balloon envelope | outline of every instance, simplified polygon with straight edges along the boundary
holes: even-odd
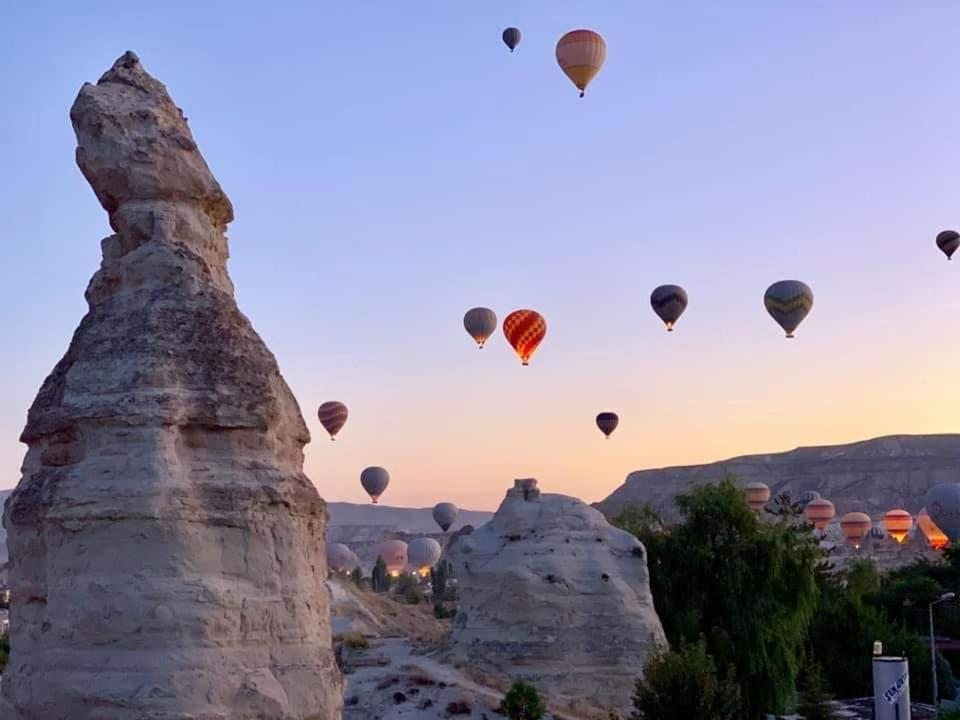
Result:
[[[766,484],[759,482],[753,482],[746,485],[744,489],[746,494],[748,506],[756,512],[760,512],[766,505],[770,498],[771,494],[770,488]]]
[[[814,297],[811,288],[803,282],[795,280],[783,280],[772,284],[767,290],[764,297],[764,304],[768,312],[786,333],[786,337],[792,338],[795,330],[809,313],[813,306]]]
[[[318,418],[325,429],[333,441],[338,433],[344,426],[348,418],[348,409],[342,402],[336,401],[327,401],[320,405],[318,411]]]
[[[651,292],[650,302],[653,310],[666,325],[667,331],[672,331],[675,324],[685,310],[688,304],[688,299],[686,291],[678,285],[660,285]]]
[[[558,42],[556,48],[556,59],[562,70],[580,91],[580,96],[583,97],[586,88],[603,66],[606,56],[606,44],[602,36],[594,31],[585,29],[578,29],[566,33]]]
[[[422,572],[436,565],[440,558],[442,553],[442,549],[439,543],[432,538],[423,537],[412,540],[407,547],[407,555],[409,564],[413,566],[417,571]]]
[[[931,547],[936,550],[940,550],[949,544],[949,539],[930,517],[925,507],[924,508],[918,513],[917,520],[917,525],[923,533]]]
[[[525,309],[520,309],[509,314],[504,320],[503,329],[506,338],[515,351],[524,366],[528,365],[531,358],[544,338],[547,330],[545,318],[539,313],[533,310]]]
[[[469,335],[475,340],[479,348],[483,348],[486,341],[495,331],[497,327],[497,317],[493,310],[483,307],[476,307],[467,311],[463,319],[464,326]]]
[[[455,504],[448,502],[442,502],[434,506],[432,513],[433,518],[443,531],[445,532],[451,527],[455,520],[459,510]]]
[[[390,479],[387,470],[378,466],[372,466],[364,469],[361,474],[361,484],[364,489],[371,497],[373,503],[377,503],[379,498],[387,488]]]
[[[408,544],[400,540],[390,540],[382,543],[377,547],[377,555],[383,559],[390,574],[399,574],[404,570],[408,563]]]
[[[937,247],[946,255],[948,260],[950,260],[955,251],[960,247],[960,234],[952,230],[946,230],[939,233],[936,238]]]
[[[327,555],[328,567],[332,570],[338,572],[350,572],[358,565],[356,555],[345,545],[341,543],[330,543],[327,547]]]
[[[867,514],[860,512],[849,512],[842,517],[840,525],[842,534],[848,542],[858,548],[870,531],[873,523]]]
[[[602,412],[596,416],[596,424],[603,434],[608,438],[616,428],[619,422],[618,414],[611,412]]]
[[[824,530],[835,515],[835,508],[832,502],[823,498],[817,497],[809,502],[804,509],[804,514],[808,521],[814,525],[817,530]]]
[[[893,509],[884,514],[883,523],[887,532],[898,544],[904,541],[913,526],[913,519],[910,513],[902,509]]]
[[[519,29],[514,27],[509,27],[503,30],[502,36],[503,42],[508,46],[512,53],[521,41],[521,33]]]
[[[960,484],[954,483],[943,483],[932,487],[926,495],[925,504],[928,514],[933,521],[947,536],[951,542],[957,542],[960,537]]]

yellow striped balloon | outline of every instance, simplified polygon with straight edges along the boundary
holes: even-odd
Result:
[[[562,70],[580,91],[580,97],[583,97],[587,86],[598,73],[603,66],[606,56],[606,43],[602,36],[594,31],[585,29],[578,29],[566,33],[558,42],[556,48],[556,59]]]

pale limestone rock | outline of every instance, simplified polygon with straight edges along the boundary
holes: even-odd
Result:
[[[635,537],[608,524],[601,513],[573,497],[541,493],[534,479],[517,480],[491,521],[460,539],[450,550],[455,566],[460,602],[451,639],[452,656],[480,672],[506,681],[521,678],[531,681],[551,700],[564,706],[579,699],[588,700],[595,708],[620,711],[628,707],[635,682],[652,647],[665,643],[662,627],[653,605],[644,547]]]
[[[29,447],[20,484],[4,506],[11,555],[12,655],[3,677],[0,716],[6,720],[332,720],[341,716],[342,681],[332,654],[324,540],[327,516],[324,502],[302,470],[303,447],[310,437],[295,400],[268,349],[236,306],[227,269],[226,225],[233,217],[231,205],[205,164],[182,115],[161,84],[147,74],[134,54],[128,52],[94,85],[84,84],[70,113],[78,139],[77,162],[109,215],[115,234],[103,240],[103,261],[85,293],[90,306],[66,353],[44,383],[31,409],[22,439]]]

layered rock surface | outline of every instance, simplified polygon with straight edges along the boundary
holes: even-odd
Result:
[[[0,716],[7,720],[307,720],[340,718],[342,681],[332,654],[324,542],[326,506],[302,470],[304,445],[310,438],[297,404],[268,349],[236,306],[227,267],[226,227],[234,210],[199,152],[183,116],[160,83],[145,72],[135,55],[127,53],[94,85],[84,84],[70,112],[78,141],[77,162],[109,216],[115,233],[102,241],[103,261],[85,293],[90,309],[31,407],[22,439],[29,446],[20,484],[4,506],[11,557],[12,655],[3,677]]]
[[[484,674],[506,681],[518,678],[530,680],[555,703],[575,709],[579,700],[594,708],[621,711],[629,707],[634,684],[651,648],[666,642],[650,591],[645,549],[635,537],[608,524],[601,513],[577,499],[557,494],[540,494],[535,480],[517,480],[490,522],[457,540],[450,550],[456,569],[460,602],[451,638],[452,655]]]
[[[637,471],[630,474],[623,485],[596,506],[610,517],[627,505],[648,503],[668,516],[672,514],[674,496],[696,483],[717,482],[730,473],[745,483],[759,481],[769,485],[774,496],[786,491],[795,499],[805,491],[814,490],[835,504],[838,518],[848,511],[863,511],[876,518],[892,508],[903,508],[915,514],[922,508],[927,491],[935,484],[960,481],[960,434],[938,435],[903,435],[883,437],[844,445],[799,448],[788,452],[746,456],[703,465]]]

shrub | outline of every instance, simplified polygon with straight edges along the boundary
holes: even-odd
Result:
[[[507,716],[511,720],[541,720],[546,712],[546,707],[535,687],[519,680],[514,682],[501,703],[499,711]]]
[[[718,678],[713,658],[707,654],[705,641],[702,637],[696,644],[686,644],[673,651],[655,650],[645,665],[643,678],[637,682],[633,700],[634,710],[630,720],[673,720],[678,717],[687,720],[742,720],[740,691],[731,666],[722,680]]]

